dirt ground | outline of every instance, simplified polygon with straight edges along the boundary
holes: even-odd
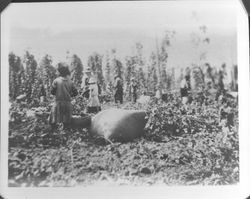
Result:
[[[170,185],[208,185],[233,184],[237,183],[239,179],[238,158],[238,135],[236,126],[230,130],[216,125],[209,131],[204,128],[197,127],[197,132],[189,133],[185,133],[179,136],[171,136],[167,133],[158,133],[161,126],[151,125],[145,136],[128,143],[117,143],[111,144],[103,139],[89,136],[87,129],[65,131],[60,129],[51,134],[46,115],[40,114],[39,117],[32,117],[26,114],[28,110],[17,104],[13,104],[10,113],[11,117],[9,135],[9,186],[78,186],[105,185],[155,185],[159,184]],[[137,109],[142,107],[138,105],[124,104],[122,108],[127,108],[132,109],[137,105]],[[37,110],[43,113],[49,110],[47,107],[38,107]],[[110,108],[111,104],[105,104],[102,109]],[[157,124],[156,115],[150,119]],[[208,124],[212,121],[206,121]],[[214,107],[214,111],[218,112]],[[157,132],[159,136],[155,136]]]

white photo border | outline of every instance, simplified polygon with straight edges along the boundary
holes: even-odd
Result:
[[[8,37],[9,33],[8,22],[8,6],[1,14],[1,130],[0,183],[0,195],[4,198],[12,199],[16,198],[20,199],[39,198],[105,198],[113,199],[122,198],[191,198],[193,199],[197,198],[247,198],[250,194],[249,188],[250,186],[250,153],[250,140],[249,123],[250,113],[249,109],[250,95],[249,66],[249,31],[247,14],[243,6],[239,1],[231,1],[237,8],[238,23],[237,36],[237,53],[239,77],[239,127],[240,159],[240,181],[238,185],[218,186],[185,186],[171,187],[165,186],[139,187],[126,186],[118,187],[85,187],[63,188],[18,188],[8,187],[8,118],[9,112],[8,89],[8,48],[9,44]],[[220,1],[214,1],[215,3]]]

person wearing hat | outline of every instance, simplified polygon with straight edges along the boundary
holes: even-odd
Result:
[[[138,86],[136,82],[134,76],[131,80],[130,88],[130,92],[132,96],[132,100],[135,104],[136,103],[137,97],[137,92]]]
[[[70,76],[70,72],[66,64],[59,63],[58,65],[58,69],[59,77],[58,77],[53,81],[52,86],[51,94],[55,96],[55,101],[52,107],[49,119],[50,123],[51,124],[53,129],[57,126],[55,125],[62,123],[64,127],[64,128],[68,128],[71,122],[72,113],[72,109],[71,98],[77,96],[78,92],[72,81],[68,77]]]
[[[84,74],[82,80],[81,88],[83,91],[83,97],[87,98],[88,100],[89,96],[89,81],[92,75],[91,72],[91,68],[89,67],[87,67],[84,72]]]
[[[101,108],[98,96],[99,95],[98,91],[98,87],[96,79],[93,77],[92,76],[89,80],[88,84],[89,88],[89,96],[87,108],[87,113],[96,113],[100,111],[101,109]]]
[[[120,76],[116,75],[118,76],[115,76],[114,89],[115,87],[115,95],[114,93],[115,103],[121,102],[119,103],[122,104],[123,102],[123,89],[122,78],[121,80]]]
[[[182,101],[183,104],[187,104],[189,100],[189,91],[191,90],[190,81],[190,77],[189,75],[185,75],[184,79],[181,82],[181,86],[180,90]]]

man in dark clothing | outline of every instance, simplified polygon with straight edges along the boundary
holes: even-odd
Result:
[[[224,77],[223,72],[222,70],[219,71],[219,75],[218,86],[217,84],[218,89],[216,95],[216,99],[217,101],[220,95],[224,95],[225,94],[225,90],[223,81]]]
[[[89,67],[84,71],[85,75],[83,76],[82,83],[81,87],[83,91],[83,92],[82,96],[86,98],[87,100],[89,97],[89,82],[91,75],[91,70]]]
[[[40,94],[39,92],[40,98],[40,103],[41,103],[45,102],[46,98],[46,93],[45,86],[42,84],[40,88]]]
[[[136,103],[137,97],[137,90],[138,86],[134,78],[132,78],[131,82],[132,80],[130,87],[130,92],[132,96],[132,100],[135,104]]]
[[[114,99],[115,97],[115,103],[118,103],[118,100],[122,105],[123,101],[123,90],[122,79],[118,76],[116,76],[115,79],[114,87],[115,89]]]

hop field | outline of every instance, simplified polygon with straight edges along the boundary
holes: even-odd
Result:
[[[75,30],[69,31],[66,24],[66,32],[62,29],[53,33],[54,25],[44,30],[35,31],[37,27],[26,31],[23,37],[20,31],[9,31],[13,34],[19,34],[10,38],[13,52],[8,52],[8,66],[4,67],[8,76],[8,99],[11,104],[9,111],[8,156],[8,173],[9,187],[47,187],[107,185],[215,185],[237,184],[239,180],[238,101],[238,73],[236,25],[224,24],[228,17],[222,9],[223,17],[215,16],[215,21],[202,9],[185,9],[181,6],[180,12],[167,12],[164,8],[162,14],[156,8],[159,19],[147,11],[145,17],[128,17],[127,14],[119,20],[123,12],[111,6],[110,14],[118,13],[119,17],[112,17],[110,30],[100,22],[110,13],[106,11],[100,19],[102,11],[90,21],[83,24],[82,19],[89,19],[89,12],[78,12],[87,15],[78,22],[77,18],[67,17],[67,21],[73,19],[73,25],[77,25]],[[60,74],[61,65],[68,68],[67,78],[71,80],[79,95],[75,97],[76,92],[65,93],[72,95],[72,101],[75,126],[85,117],[89,119],[84,110],[91,99],[90,85],[95,82],[102,110],[113,108],[139,110],[145,110],[147,122],[143,136],[127,143],[115,142],[91,135],[87,128],[77,128],[65,130],[59,125],[53,132],[48,122],[55,86],[55,80]],[[181,101],[180,91],[190,103],[184,106]],[[171,17],[172,13],[183,15],[184,22],[179,21],[180,17]],[[115,95],[117,101],[122,96],[124,104],[114,104]],[[123,130],[130,126],[123,119]],[[39,21],[49,18],[46,10],[46,18],[39,15]],[[124,22],[129,31],[124,31],[123,20],[133,20]],[[90,32],[85,31],[86,27],[94,28]],[[24,55],[17,54],[23,47]],[[135,10],[135,15],[145,13]],[[142,19],[137,28],[136,20]],[[138,124],[130,116],[129,121]],[[103,130],[109,133],[109,126]],[[26,20],[24,24],[33,25]],[[95,26],[94,18],[98,20]],[[119,136],[122,131],[116,131]],[[29,31],[33,32],[27,37]],[[122,119],[114,122],[120,123]],[[14,41],[21,38],[20,42]],[[218,29],[218,23],[222,27]],[[115,24],[113,20],[118,20]]]
[[[157,102],[153,101],[146,105],[126,103],[118,108],[131,109],[146,109],[148,122],[145,128],[145,136],[128,143],[117,143],[111,144],[102,138],[90,136],[87,129],[63,130],[59,128],[52,133],[47,122],[47,117],[49,109],[48,105],[31,109],[24,104],[12,104],[10,111],[9,132],[9,186],[70,186],[111,185],[156,185],[160,184],[171,185],[221,185],[234,184],[239,181],[239,156],[237,103],[227,98],[232,117],[221,118],[220,111],[221,103],[211,100],[201,105],[193,101],[189,106],[183,106],[177,96],[167,102]],[[118,105],[111,103],[103,104],[103,109],[107,109]],[[75,106],[75,114],[81,113],[80,106]]]

